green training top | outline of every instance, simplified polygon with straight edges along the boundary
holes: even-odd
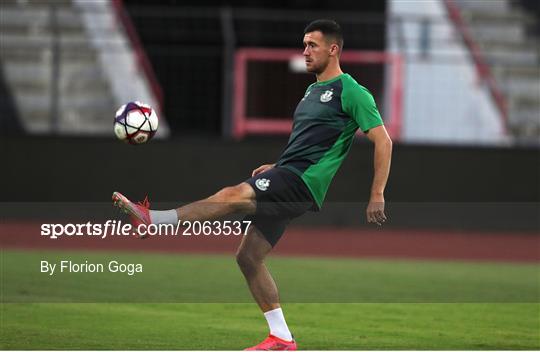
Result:
[[[293,128],[287,145],[275,166],[288,169],[300,176],[309,189],[319,208],[321,207],[331,181],[351,147],[354,135],[358,128],[365,132],[383,123],[372,95],[366,88],[360,85],[348,74],[342,74],[330,80],[313,83],[308,87],[304,96],[299,103],[294,113]]]

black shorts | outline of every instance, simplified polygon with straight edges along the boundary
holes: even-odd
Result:
[[[308,210],[313,209],[314,201],[309,190],[301,178],[292,172],[284,168],[276,167],[244,181],[252,186],[256,195],[256,210],[255,214],[247,216],[243,219],[251,221],[251,226],[255,226],[264,236],[273,247],[279,240],[284,232],[286,227],[291,220],[303,214]]]

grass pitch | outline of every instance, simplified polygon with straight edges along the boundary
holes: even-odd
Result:
[[[1,345],[3,349],[152,349],[167,350],[171,349],[240,350],[263,339],[267,333],[266,323],[254,304],[138,304],[22,303],[24,304],[2,304],[2,326]],[[301,349],[322,350],[343,350],[452,349],[469,350],[540,349],[538,304],[520,304],[512,303],[500,304],[336,304],[299,304],[284,305],[285,314]]]
[[[256,305],[251,302],[246,286],[231,257],[225,256],[137,254],[129,253],[8,251],[2,252],[0,343],[1,349],[242,349],[261,340],[267,333],[266,324]],[[268,263],[282,291],[286,318],[302,349],[334,350],[361,349],[540,349],[539,269],[537,265],[527,264],[428,262],[306,258],[274,258]],[[61,259],[106,263],[110,260],[144,263],[144,273],[131,276],[115,273],[67,273],[51,276],[39,272],[40,260],[56,261]]]

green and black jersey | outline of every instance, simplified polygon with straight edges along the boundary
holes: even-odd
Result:
[[[308,87],[304,96],[296,108],[294,115],[293,129],[286,147],[275,166],[285,168],[300,176],[309,189],[318,207],[321,207],[331,181],[351,147],[354,135],[358,128],[365,132],[372,128],[383,124],[373,97],[367,89],[360,85],[348,74],[342,74],[328,81],[316,82]]]

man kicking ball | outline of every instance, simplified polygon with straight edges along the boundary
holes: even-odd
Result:
[[[234,213],[243,213],[251,224],[239,247],[236,255],[237,261],[252,294],[268,322],[270,333],[266,340],[246,350],[297,350],[297,345],[287,325],[280,304],[277,286],[263,261],[279,240],[290,221],[308,211],[320,209],[331,181],[350,149],[356,131],[360,128],[374,144],[374,175],[369,203],[366,210],[368,222],[380,225],[385,222],[384,203],[384,191],[389,174],[392,145],[372,96],[368,90],[357,83],[352,77],[341,70],[339,60],[343,45],[343,38],[340,26],[332,20],[316,20],[305,27],[303,40],[305,61],[308,72],[315,73],[317,81],[308,87],[294,114],[293,128],[286,148],[275,164],[262,165],[252,172],[252,177],[235,186],[227,187],[207,198],[176,209],[161,211],[148,209],[148,202],[134,204],[117,191],[113,195],[114,204],[129,214],[135,224],[177,224],[179,219],[183,221],[213,221]]]

